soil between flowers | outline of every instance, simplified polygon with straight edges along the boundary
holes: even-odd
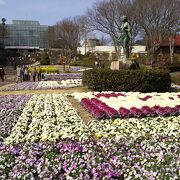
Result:
[[[79,102],[72,97],[68,96],[68,99],[70,103],[71,103],[74,108],[76,108],[78,115],[82,118],[85,123],[86,124],[87,124],[95,118],[86,110],[85,109]]]

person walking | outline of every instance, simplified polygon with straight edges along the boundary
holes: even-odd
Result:
[[[20,66],[18,65],[16,69],[17,74],[16,83],[21,82],[22,82],[22,71]]]
[[[28,69],[26,66],[24,69],[24,80],[27,81],[28,81],[29,77],[27,76],[29,76]]]
[[[36,68],[35,66],[33,70],[32,71],[32,75],[34,83],[36,80],[36,75],[37,73]]]
[[[42,81],[41,80],[42,71],[40,65],[37,70],[37,73],[38,81]]]
[[[4,82],[5,76],[5,72],[3,67],[0,67],[0,77],[2,81],[3,82]]]

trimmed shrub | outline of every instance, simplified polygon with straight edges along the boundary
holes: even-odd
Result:
[[[175,72],[180,71],[180,64],[175,64],[168,67],[168,68],[170,72]]]
[[[167,71],[157,70],[118,70],[98,69],[91,69],[93,70],[88,70],[83,73],[83,85],[84,85],[93,90],[100,91],[132,91],[137,92],[135,91],[144,92],[164,92],[169,91],[171,84],[171,79],[169,74]]]

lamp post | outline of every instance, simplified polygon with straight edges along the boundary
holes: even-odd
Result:
[[[5,27],[6,23],[5,25],[6,19],[4,18],[0,19],[2,20],[2,37],[3,49],[4,47],[4,43],[5,31]]]
[[[7,62],[6,61],[5,49],[5,45],[4,38],[5,40],[6,31],[5,27],[6,23],[5,25],[6,19],[4,18],[1,19],[2,22],[1,27],[1,31],[2,45],[2,59],[4,66]]]

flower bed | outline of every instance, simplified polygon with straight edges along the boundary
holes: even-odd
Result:
[[[78,115],[76,111],[69,102],[66,95],[56,94],[47,94],[45,95],[35,95],[29,100],[18,119],[17,123],[12,130],[10,136],[5,139],[5,141],[0,143],[0,179],[88,179],[145,179],[178,179],[179,156],[180,152],[179,147],[180,145],[179,140],[180,116],[135,118],[122,119],[122,118],[100,120],[93,120],[86,125]],[[80,100],[89,101],[98,105],[102,105],[100,98],[106,96],[110,99],[112,95],[114,98],[121,97],[128,97],[131,93],[108,94],[90,93],[84,93],[80,94],[76,93],[74,95]],[[153,98],[152,94],[147,95],[139,94],[138,97],[147,101]],[[171,99],[179,95],[171,94]],[[6,104],[10,104],[13,100],[19,101],[14,98]],[[6,98],[4,97],[4,103]]]
[[[180,115],[180,93],[138,93],[140,92],[134,93],[131,92],[127,93],[123,92],[123,93],[106,92],[102,93],[94,92],[96,93],[90,92],[92,93],[74,93],[73,96],[79,101],[80,101],[83,106],[94,115],[94,117],[98,119],[109,118],[113,118],[120,117],[124,118],[129,117],[136,117],[140,118],[144,117],[165,116],[172,116],[170,115],[176,116]]]
[[[98,179],[107,178],[105,179],[114,178],[122,178],[122,172],[120,168],[114,166],[112,162],[106,157],[106,152],[102,153],[101,147],[97,145],[94,141],[89,141],[81,142],[68,140],[66,141],[60,141],[53,144],[42,143],[38,143],[31,145],[30,144],[24,145],[17,145],[7,146],[0,143],[0,178],[3,179],[41,179],[87,179]]]
[[[40,82],[23,82],[21,83],[17,83],[13,85],[6,87],[8,88],[2,89],[8,91],[25,90],[32,90],[36,89],[39,83]]]
[[[12,85],[4,89],[1,90],[5,90],[8,91],[25,90],[30,90],[47,89],[57,89],[68,88],[82,86],[82,80],[80,79],[69,79],[65,80],[60,81],[62,82],[54,81],[48,81],[32,82],[26,82],[18,83],[14,85]]]
[[[6,143],[13,143],[30,142],[45,141],[49,141],[53,142],[60,138],[64,139],[65,138],[79,139],[84,138],[88,135],[87,129],[81,118],[78,116],[76,111],[69,102],[65,95],[56,94],[48,95],[34,95],[27,104],[18,120],[18,121],[12,130],[12,132],[8,138],[6,139]]]
[[[55,80],[59,81],[69,79],[81,79],[82,77],[82,73],[63,73],[59,74],[45,74],[44,76],[44,80]]]
[[[0,138],[1,140],[1,136],[5,137],[9,135],[10,134],[12,129],[16,123],[18,118],[21,114],[22,111],[24,107],[26,102],[29,100],[30,96],[31,95],[8,95],[4,96],[0,96]]]
[[[142,139],[127,141],[122,138],[118,140],[110,139],[101,139],[97,141],[92,140],[82,141],[83,142],[69,140],[59,141],[53,144],[43,143],[28,144],[8,145],[0,144],[0,178],[3,179],[48,179],[88,179],[86,180],[95,179],[99,180],[102,179],[145,179],[174,179],[178,180],[179,152],[179,143],[175,138],[168,136],[156,136],[156,138]]]
[[[140,118],[133,118],[123,119],[117,118],[114,120],[104,120],[98,121],[100,120],[94,120],[88,123],[88,129],[90,130],[91,134],[94,134],[96,138],[109,138],[113,137],[115,139],[122,139],[120,138],[126,139],[126,141],[141,139],[141,138],[145,140],[145,139],[150,137],[152,138],[156,138],[156,136],[173,136],[174,138],[178,138],[178,133],[180,126],[180,116],[174,117],[176,116],[173,116],[169,117],[149,117],[138,119]]]
[[[82,86],[82,79],[68,79],[66,80],[62,80],[61,83],[63,85],[66,87],[69,87],[67,86],[72,87]]]
[[[85,71],[93,68],[78,67],[79,66],[75,67],[77,66],[73,67],[70,67],[70,71],[74,71],[75,72],[80,71],[78,72],[82,71]]]
[[[171,88],[176,90],[180,90],[180,85],[177,85],[173,83],[171,84]]]

